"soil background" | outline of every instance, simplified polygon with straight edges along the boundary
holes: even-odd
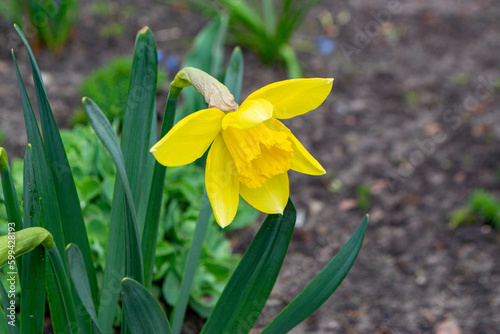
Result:
[[[313,9],[293,38],[306,77],[335,77],[333,91],[320,109],[286,123],[328,172],[325,176],[315,177],[290,173],[291,193],[300,218],[279,278],[254,331],[258,333],[321,269],[342,247],[366,213],[370,213],[370,222],[363,247],[350,273],[334,295],[315,313],[291,333],[468,333],[487,334],[500,333],[500,236],[498,231],[480,223],[456,229],[448,228],[449,214],[461,206],[475,189],[485,189],[499,196],[500,106],[498,83],[500,72],[500,2],[492,0],[325,1]],[[151,0],[129,0],[111,1],[113,12],[105,17],[94,15],[91,0],[81,0],[79,24],[72,39],[58,57],[42,49],[36,55],[48,90],[48,96],[60,127],[69,127],[69,117],[80,105],[79,83],[91,71],[116,56],[132,54],[136,32],[147,24],[156,36],[158,48],[182,60],[195,35],[209,20],[192,11],[180,1],[169,5]],[[33,89],[26,53],[10,24],[0,18],[0,126],[7,136],[3,144],[10,157],[23,155],[26,139],[17,82],[9,50],[14,49],[30,93]],[[265,68],[249,50],[245,50],[244,97],[266,84],[287,78],[285,71],[277,65]],[[351,17],[344,25],[335,26],[334,37],[336,52],[321,56],[316,47],[317,38],[325,32],[319,18],[329,12],[334,18],[341,12]],[[99,36],[99,28],[113,22],[122,22],[125,29],[122,35],[106,38]],[[235,249],[243,253],[258,227],[234,235]],[[370,202],[367,208],[359,209],[357,190],[361,186],[370,187]],[[198,333],[203,322],[191,313],[184,329],[184,333]],[[166,100],[166,87],[158,96],[159,113]],[[228,55],[234,46],[226,46]]]

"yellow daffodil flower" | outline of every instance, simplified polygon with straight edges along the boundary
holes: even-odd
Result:
[[[202,156],[207,149],[211,146],[207,159],[205,181],[207,193],[216,219],[221,227],[229,225],[234,218],[237,210],[240,195],[252,206],[265,213],[283,213],[289,197],[289,184],[287,170],[292,170],[311,175],[321,175],[326,172],[279,119],[287,119],[304,114],[318,107],[326,98],[331,91],[333,79],[315,78],[311,79],[295,79],[278,82],[268,85],[254,92],[234,111],[225,112],[215,107],[198,111],[186,117],[179,122],[158,142],[151,149],[158,162],[166,166],[179,166],[189,164]]]

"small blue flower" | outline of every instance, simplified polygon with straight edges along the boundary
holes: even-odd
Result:
[[[158,63],[161,63],[164,59],[165,58],[164,51],[160,49],[158,49],[157,52]]]
[[[317,38],[316,42],[318,49],[319,53],[322,55],[329,55],[335,52],[336,46],[336,45],[332,38],[329,37],[325,35],[321,35]]]
[[[165,60],[165,65],[167,69],[170,73],[176,73],[179,69],[180,66],[178,58],[175,56],[169,55]]]

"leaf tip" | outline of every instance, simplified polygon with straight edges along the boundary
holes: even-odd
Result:
[[[7,170],[8,162],[8,157],[6,151],[3,147],[0,147],[0,170]]]

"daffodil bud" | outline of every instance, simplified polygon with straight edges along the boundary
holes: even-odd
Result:
[[[230,92],[228,88],[221,83],[216,79],[203,71],[192,67],[186,67],[179,71],[170,86],[171,93],[174,95],[178,95],[183,88],[188,86],[193,85],[200,94],[204,97],[210,108],[215,108],[224,111],[234,111],[238,109],[238,104],[234,101],[234,97]]]
[[[39,227],[29,227],[16,232],[11,231],[6,235],[0,237],[0,267],[4,266],[9,261],[12,259],[20,256],[31,251],[41,244],[47,249],[50,250],[55,246],[53,238],[50,232],[43,228]]]
[[[2,147],[0,147],[0,171],[4,171],[8,169],[8,159],[7,154],[4,148]]]

